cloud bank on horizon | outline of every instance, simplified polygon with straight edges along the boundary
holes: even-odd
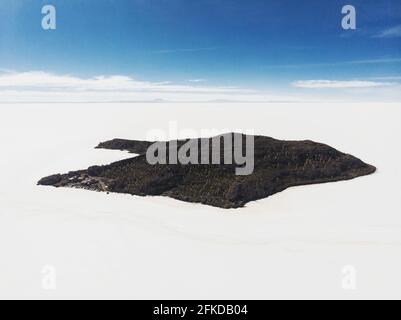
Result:
[[[345,88],[370,88],[385,87],[394,86],[400,88],[400,84],[393,82],[382,82],[374,81],[354,80],[345,81],[333,80],[300,80],[302,81],[297,81],[292,84],[296,87],[303,88],[309,88],[313,89],[326,88],[340,89]]]
[[[401,0],[364,1],[354,0],[352,4],[356,10],[356,30],[344,30],[342,24],[344,2],[339,0],[311,0],[298,5],[295,11],[293,0],[256,0],[242,1],[181,0],[167,1],[122,0],[117,4],[104,0],[97,1],[95,6],[84,0],[69,1],[51,0],[57,11],[57,29],[48,31],[41,27],[43,1],[1,0],[0,9],[0,102],[17,101],[149,101],[162,99],[176,101],[281,101],[352,100],[399,101],[401,77]]]
[[[283,102],[344,101],[355,101],[355,93],[357,93],[358,101],[379,99],[380,101],[397,102],[401,100],[401,82],[395,82],[401,79],[395,78],[389,83],[390,79],[366,80],[300,80],[292,83],[292,87],[304,89],[315,89],[314,92],[282,92],[278,93],[274,90],[260,90],[232,87],[205,86],[198,84],[203,83],[203,79],[195,79],[191,85],[182,85],[169,82],[153,82],[137,80],[131,77],[122,75],[104,76],[97,76],[89,78],[82,78],[70,75],[59,75],[42,71],[22,72],[3,71],[0,75],[0,103],[15,102],[151,102],[155,101],[194,102],[234,101],[241,102]],[[324,89],[335,90],[331,93],[326,91],[322,96],[321,92],[316,93],[316,89]],[[358,90],[369,89],[369,92],[357,91]],[[337,98],[341,92],[341,99]],[[354,91],[346,91],[350,88]]]

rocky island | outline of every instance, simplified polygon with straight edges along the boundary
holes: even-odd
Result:
[[[37,184],[46,186],[80,188],[104,192],[123,193],[140,196],[166,196],[183,201],[204,204],[224,208],[239,208],[245,206],[248,202],[265,198],[294,186],[347,180],[374,173],[376,168],[351,155],[343,153],[327,145],[310,141],[285,141],[263,136],[252,136],[254,143],[254,169],[252,174],[246,175],[236,175],[236,168],[238,164],[234,158],[232,163],[214,164],[185,164],[179,163],[151,164],[147,161],[146,152],[155,142],[118,139],[107,141],[99,144],[97,148],[128,151],[137,155],[131,158],[103,166],[93,166],[84,170],[74,171],[64,174],[57,174],[41,179]],[[193,139],[166,142],[168,156],[171,145],[183,146],[189,143],[200,144],[222,138],[228,135],[224,135],[213,138]],[[221,145],[225,139],[221,139]],[[242,135],[244,139],[248,136]]]

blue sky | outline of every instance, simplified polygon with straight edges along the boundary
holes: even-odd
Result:
[[[230,0],[67,0],[2,0],[0,4],[0,69],[4,71],[23,72],[41,71],[61,75],[67,74],[83,79],[101,75],[106,76],[121,75],[153,83],[166,82],[182,85],[198,85],[233,87],[260,90],[281,90],[312,86],[315,80],[340,81],[400,82],[401,70],[401,0],[352,0],[348,2],[335,0],[310,0],[306,1],[288,0]],[[45,31],[41,28],[41,8],[48,3],[57,8],[57,30]],[[342,30],[341,25],[341,9],[346,3],[355,6],[357,13],[357,30]]]

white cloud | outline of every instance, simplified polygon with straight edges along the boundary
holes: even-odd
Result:
[[[209,51],[213,51],[218,49],[218,47],[204,47],[202,48],[186,48],[170,49],[166,49],[154,51],[154,53],[166,54],[173,53],[188,52],[186,53],[194,52]]]
[[[0,72],[0,103],[19,102],[95,102],[152,102],[156,101],[165,102],[266,102],[274,103],[285,102],[365,101],[363,100],[396,102],[401,100],[401,87],[398,83],[382,82],[371,79],[373,81],[346,81],[316,80],[298,81],[291,84],[296,88],[281,87],[273,90],[265,89],[251,90],[233,87],[213,86],[207,86],[197,79],[193,84],[189,83],[185,85],[175,84],[168,81],[160,82],[141,81],[125,75],[105,76],[98,76],[86,78],[69,75],[60,75],[42,71],[20,72]],[[301,88],[338,88],[343,90],[340,96],[337,91],[330,92],[317,90],[306,91]],[[354,88],[347,91],[346,88]]]
[[[395,63],[399,63],[401,62],[401,58],[380,58],[376,59],[371,59],[361,60],[357,60],[346,62],[344,63],[347,64],[378,64]]]
[[[84,78],[71,75],[60,75],[41,71],[19,72],[0,72],[0,102],[27,101],[61,101],[65,102],[88,101],[92,102],[117,101],[151,101],[158,100],[181,101],[204,101],[226,99],[246,101],[262,99],[257,91],[234,87],[210,86],[201,85],[202,79],[197,79],[197,85],[189,85],[174,84],[168,81],[160,82],[153,82],[137,80],[131,77],[122,75],[106,76],[97,76],[89,78]]]
[[[205,79],[201,79],[201,78],[199,79],[189,79],[188,82],[195,83],[200,83],[208,81]]]
[[[366,65],[375,64],[382,64],[401,63],[401,57],[395,57],[393,58],[378,58],[374,59],[354,60],[347,61],[331,62],[313,63],[297,64],[275,65],[267,66],[263,66],[264,69],[272,69],[291,68],[289,69],[296,68],[322,67],[344,66],[353,65],[359,65],[368,64]]]
[[[398,81],[396,80],[401,80],[401,76],[384,76],[380,77],[372,77],[368,79],[377,80],[394,80]]]
[[[384,30],[378,34],[373,36],[375,38],[392,38],[401,37],[401,25],[400,25]]]
[[[168,81],[160,82],[139,81],[127,76],[118,75],[110,76],[97,76],[90,78],[81,78],[69,75],[58,75],[41,71],[33,71],[20,73],[10,72],[0,74],[0,90],[8,89],[15,90],[53,91],[58,90],[83,91],[98,91],[141,92],[156,92],[209,93],[251,93],[253,90],[246,90],[233,87],[204,87],[172,84]]]
[[[389,86],[396,85],[395,83],[383,82],[370,81],[356,80],[343,81],[337,80],[303,80],[297,81],[292,83],[293,86],[300,88],[318,89],[323,88],[332,88],[336,89],[353,88],[370,88],[385,87]]]

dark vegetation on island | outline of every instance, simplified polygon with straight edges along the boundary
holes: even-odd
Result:
[[[139,155],[132,158],[120,161],[104,166],[92,166],[85,170],[73,171],[66,174],[58,174],[41,179],[37,184],[59,187],[81,188],[98,191],[120,193],[142,196],[166,196],[188,202],[199,203],[224,208],[236,208],[243,207],[248,202],[265,198],[294,186],[347,180],[373,173],[377,169],[351,155],[342,153],[327,145],[310,141],[284,141],[262,136],[254,136],[254,170],[251,175],[239,176],[235,175],[236,164],[186,164],[160,164],[152,165],[147,162],[146,151],[153,142],[116,139],[98,144],[98,148],[128,151]],[[179,147],[190,140],[178,141]]]

